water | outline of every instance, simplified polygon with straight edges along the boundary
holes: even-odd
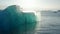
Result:
[[[60,17],[58,16],[41,16],[41,21],[39,21],[37,25],[38,25],[36,30],[36,34],[60,34]]]

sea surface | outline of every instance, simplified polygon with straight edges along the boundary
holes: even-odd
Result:
[[[38,21],[37,24],[36,30],[35,34],[60,34],[60,16],[42,16],[41,14],[41,21]]]

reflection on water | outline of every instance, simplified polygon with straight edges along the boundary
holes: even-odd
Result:
[[[60,34],[60,17],[56,16],[41,16],[42,18],[40,19],[43,19],[39,22],[37,23],[41,23],[37,26],[37,30],[36,28],[37,32],[36,34]]]

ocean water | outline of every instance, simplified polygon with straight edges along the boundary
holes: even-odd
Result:
[[[60,34],[60,16],[42,16],[41,14],[41,21],[38,21],[36,29],[36,33],[34,34]]]

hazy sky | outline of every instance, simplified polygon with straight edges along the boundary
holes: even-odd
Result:
[[[12,5],[15,4],[20,5],[21,8],[24,8],[24,10],[29,10],[38,9],[43,10],[41,9],[46,10],[44,9],[49,10],[55,10],[60,9],[60,0],[0,0],[0,9],[6,8],[8,5]]]

